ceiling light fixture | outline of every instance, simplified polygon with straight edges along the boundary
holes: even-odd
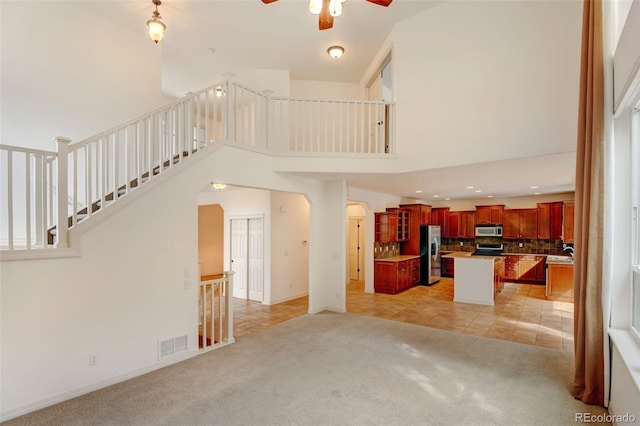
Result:
[[[146,23],[149,29],[149,36],[156,44],[162,40],[164,31],[166,29],[166,25],[162,22],[162,18],[158,11],[158,7],[162,2],[159,0],[152,0],[152,2],[155,6],[155,10],[152,15],[152,18],[147,21]]]
[[[217,86],[215,89],[215,93],[216,97],[220,98],[220,97],[224,96],[225,92],[222,86]]]
[[[331,58],[337,59],[341,57],[344,53],[344,48],[341,46],[335,45],[328,48],[327,51]]]
[[[217,189],[215,190],[219,190],[218,191],[223,189],[226,188],[226,184],[222,183],[218,183],[212,182],[211,184],[212,188]]]

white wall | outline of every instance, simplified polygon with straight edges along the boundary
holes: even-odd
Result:
[[[406,171],[529,156],[575,151],[582,3],[577,1],[455,2],[442,3],[396,25],[393,43],[393,83],[397,112],[396,134],[399,157]]]
[[[213,180],[280,191],[306,194],[312,206],[311,210],[309,256],[311,260],[309,281],[310,311],[317,312],[323,309],[344,310],[344,275],[345,191],[343,182],[326,183],[272,173],[265,156],[229,147],[204,152],[185,160],[185,167],[175,168],[159,177],[157,183],[133,202],[93,227],[87,222],[87,230],[81,237],[81,257],[72,259],[3,262],[0,272],[0,321],[2,333],[0,395],[1,418],[11,417],[157,367],[157,345],[159,340],[186,334],[189,340],[190,356],[197,352],[197,208],[200,192]],[[191,286],[186,290],[183,285],[185,270],[190,278]],[[89,367],[90,354],[97,354],[97,366]]]
[[[123,26],[114,31],[114,25],[112,21],[91,11],[80,2],[1,2],[0,33],[2,41],[1,60],[1,77],[2,95],[0,103],[2,115],[1,143],[50,150],[56,150],[51,138],[60,135],[78,141],[156,108],[166,101],[161,94],[161,49],[149,40],[144,31],[133,32]]]
[[[358,84],[352,83],[333,82],[305,80],[290,80],[290,95],[292,98],[303,99],[338,100],[361,100],[366,99],[365,89]]]
[[[309,204],[303,195],[272,191],[271,196],[271,225],[272,229],[271,250],[271,295],[270,304],[278,303],[307,295],[309,291],[309,267],[310,211]]]

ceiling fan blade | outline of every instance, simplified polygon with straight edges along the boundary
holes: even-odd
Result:
[[[374,4],[382,6],[387,7],[391,4],[393,0],[365,0],[367,1]]]
[[[278,0],[263,0],[261,1],[265,4],[268,4],[276,1]]]
[[[330,0],[323,0],[323,5],[322,10],[319,16],[319,30],[324,30],[332,28],[333,26],[334,17],[330,14],[329,5]]]

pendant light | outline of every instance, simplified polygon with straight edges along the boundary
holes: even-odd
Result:
[[[152,18],[147,21],[146,23],[149,29],[149,36],[156,44],[162,40],[164,31],[166,29],[166,25],[162,22],[162,18],[158,11],[158,7],[161,3],[161,0],[152,0],[152,2],[155,6],[155,10],[152,15]]]
[[[330,0],[329,5],[329,9],[331,16],[336,17],[341,15],[342,13],[342,0]]]

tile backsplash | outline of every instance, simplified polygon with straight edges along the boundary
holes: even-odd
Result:
[[[400,246],[398,242],[383,243],[375,242],[374,245],[374,259],[383,259],[392,257],[400,255]]]
[[[563,255],[563,244],[562,240],[551,239],[547,240],[531,239],[505,239],[497,237],[483,237],[474,239],[442,238],[442,251],[453,251],[474,252],[476,244],[503,244],[505,253],[547,254],[552,255]]]

